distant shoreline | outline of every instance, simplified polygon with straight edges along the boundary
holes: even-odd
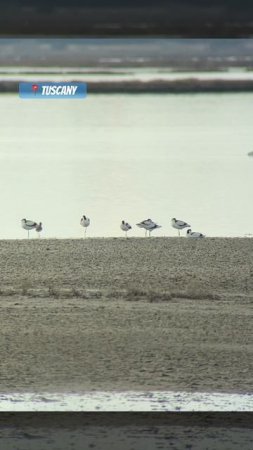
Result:
[[[171,94],[182,93],[230,93],[253,92],[253,80],[228,80],[216,79],[202,80],[195,78],[186,78],[188,79],[172,80],[167,80],[137,81],[114,81],[110,82],[106,81],[92,82],[88,82],[88,94],[145,94],[150,93],[154,94],[165,93]],[[19,82],[9,80],[0,82],[0,93],[18,93]],[[75,80],[67,80],[70,82],[75,82]]]

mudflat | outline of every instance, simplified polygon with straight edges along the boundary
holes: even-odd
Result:
[[[62,391],[81,392],[87,390],[170,390],[237,392],[252,392],[253,350],[252,316],[253,312],[253,240],[249,238],[207,238],[199,241],[183,238],[153,238],[118,238],[71,240],[53,240],[41,239],[0,241],[0,314],[1,337],[0,392],[29,391]]]
[[[127,450],[131,449],[136,450],[170,449],[175,450],[195,449],[200,450],[206,449],[219,450],[251,450],[253,433],[252,417],[251,413],[179,413],[157,413],[36,413],[0,413],[0,436],[2,448],[9,450],[43,450],[47,448],[57,450],[62,450],[92,448],[99,450]]]

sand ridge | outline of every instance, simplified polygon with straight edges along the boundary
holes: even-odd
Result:
[[[50,239],[12,240],[0,241],[0,256],[1,290],[3,295],[10,292],[26,294],[28,289],[42,289],[41,296],[46,293],[42,288],[59,290],[64,289],[88,290],[100,292],[106,291],[113,296],[117,297],[117,291],[137,292],[152,290],[160,293],[172,294],[173,298],[185,295],[192,299],[196,296],[200,298],[218,296],[241,295],[253,296],[253,239],[247,238],[207,238],[203,240],[193,240],[182,238],[153,238],[95,238],[59,240]],[[32,292],[35,297],[37,292]]]

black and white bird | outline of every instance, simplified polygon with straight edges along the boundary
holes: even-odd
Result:
[[[178,230],[178,234],[180,237],[180,230],[184,229],[185,228],[190,228],[188,227],[192,226],[187,223],[183,221],[179,220],[175,219],[177,218],[173,218],[172,217],[171,222],[172,227]]]
[[[206,236],[201,233],[197,232],[193,232],[191,231],[193,230],[189,229],[188,228],[186,236],[190,238],[203,238]]]
[[[83,215],[80,221],[81,226],[84,227],[84,237],[86,237],[86,232],[87,228],[90,224],[90,219],[84,215]]]
[[[150,233],[154,230],[160,228],[161,228],[161,226],[155,223],[153,223],[153,225],[152,223],[148,229],[149,235],[150,237]]]
[[[37,224],[36,222],[30,220],[24,219],[23,220],[22,218],[21,223],[22,228],[23,228],[28,231],[28,240],[29,238],[29,231],[36,228]]]
[[[147,230],[149,233],[149,237],[151,232],[152,231],[156,229],[161,227],[161,226],[157,224],[151,219],[147,219],[137,224],[136,225],[141,228],[144,228],[145,230],[145,237],[147,234]]]
[[[122,221],[120,226],[121,230],[125,232],[125,236],[127,237],[127,232],[131,229],[132,229],[131,225],[123,220]]]
[[[42,223],[40,222],[36,225],[35,229],[38,234],[39,239],[40,238],[40,234],[42,230]]]
[[[141,222],[136,224],[138,227],[146,229],[145,230],[145,236],[147,236],[147,232],[150,228],[151,227],[155,224],[152,220],[153,219],[146,219]]]

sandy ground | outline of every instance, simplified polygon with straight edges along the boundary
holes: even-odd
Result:
[[[17,414],[0,414],[0,446],[6,450],[45,450],[45,448],[55,450],[81,450],[85,449],[110,450],[146,450],[161,449],[184,450],[188,449],[205,450],[251,450],[253,435],[252,415],[243,413],[223,414],[194,414],[126,413],[96,413],[92,414],[74,413],[31,414],[27,413]]]
[[[174,390],[252,392],[253,352],[252,314],[253,310],[253,239],[220,239],[212,238],[196,241],[179,238],[159,238],[59,240],[0,241],[0,323],[1,335],[0,392],[25,391],[40,391],[128,390],[161,389]]]

